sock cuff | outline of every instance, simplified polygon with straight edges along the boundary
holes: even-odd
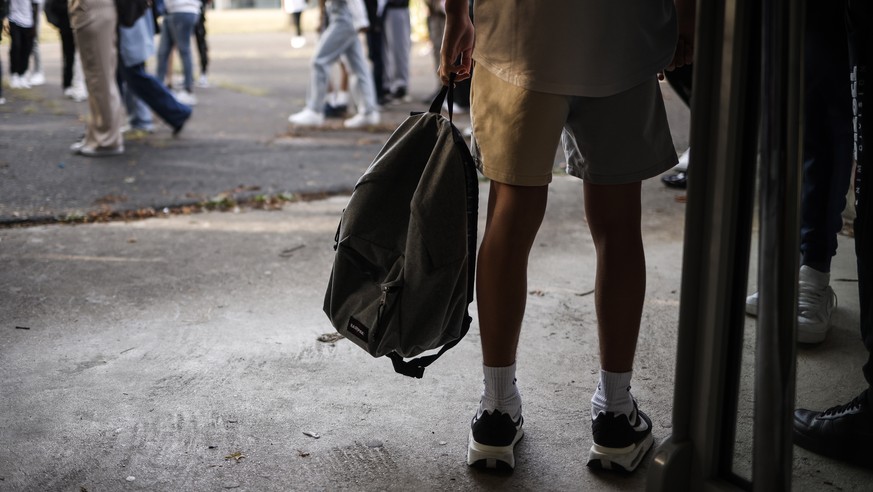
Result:
[[[606,397],[609,398],[614,395],[619,394],[620,391],[627,391],[629,390],[632,372],[628,372],[618,373],[606,371],[601,369],[600,374],[600,385]]]
[[[483,364],[483,372],[486,388],[491,397],[497,400],[504,400],[512,398],[518,391],[515,387],[516,377],[516,365],[514,362],[512,365],[503,367],[491,367]]]

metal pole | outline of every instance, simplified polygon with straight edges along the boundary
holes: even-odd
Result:
[[[800,193],[802,84],[802,28],[804,0],[764,0],[763,5],[763,91],[766,110],[763,115],[760,178],[759,310],[758,316],[755,385],[755,435],[753,453],[753,475],[754,491],[790,491],[792,463],[792,418],[795,400],[796,345],[796,308],[799,237],[799,197]]]

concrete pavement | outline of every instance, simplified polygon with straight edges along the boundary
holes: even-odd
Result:
[[[519,355],[519,384],[523,395],[527,435],[517,449],[518,467],[512,475],[481,473],[464,465],[466,434],[481,384],[477,327],[418,381],[395,375],[387,360],[373,359],[348,341],[322,342],[318,338],[333,331],[320,307],[333,255],[333,235],[347,196],[285,204],[281,211],[237,210],[85,225],[56,224],[0,229],[0,490],[643,490],[648,461],[631,477],[591,472],[583,465],[591,444],[589,402],[598,369],[593,289],[594,252],[584,220],[580,182],[558,174],[551,189],[549,209],[532,258],[526,323]],[[129,154],[119,159],[91,160],[69,157],[64,150],[75,137],[82,106],[58,100],[48,86],[0,108],[0,214],[6,221],[84,215],[93,210],[176,206],[238,189],[237,194],[312,193],[350,189],[386,136],[391,123],[420,104],[391,108],[385,130],[374,132],[321,131],[291,132],[283,122],[305,92],[306,58],[288,50],[286,33],[215,35],[214,88],[197,92],[201,104],[181,139],[171,139],[167,129],[128,144]],[[652,180],[644,184],[644,237],[647,247],[648,289],[633,392],[652,419],[657,442],[670,434],[684,211],[681,195]],[[861,389],[864,353],[857,334],[858,312],[852,239],[841,237],[832,277],[840,301],[827,342],[799,352],[797,402],[820,409],[847,400]],[[795,490],[868,490],[873,474],[795,449]],[[750,474],[754,322],[748,320],[734,468],[742,475]],[[687,112],[667,93],[677,146],[687,143]],[[418,98],[430,92],[428,58],[415,57]],[[125,200],[98,200],[115,193]],[[482,211],[488,185],[482,184]]]

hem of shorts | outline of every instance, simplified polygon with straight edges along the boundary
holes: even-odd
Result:
[[[675,152],[670,156],[656,164],[637,172],[620,175],[597,175],[589,173],[582,173],[577,168],[567,167],[567,174],[589,182],[593,184],[610,185],[615,185],[626,184],[646,180],[661,174],[672,168],[679,162]]]
[[[545,186],[550,184],[552,180],[552,174],[537,176],[520,176],[512,174],[499,172],[492,169],[489,169],[480,164],[479,169],[482,175],[492,181],[515,186]]]

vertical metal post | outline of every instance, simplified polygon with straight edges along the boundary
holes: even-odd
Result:
[[[744,321],[743,305],[748,271],[754,191],[754,173],[758,131],[760,5],[752,0],[698,1],[695,70],[692,95],[691,156],[688,193],[673,421],[673,434],[657,449],[646,485],[649,491],[718,490],[749,486],[732,473],[732,461]]]
[[[796,344],[796,297],[799,254],[799,206],[802,145],[802,26],[805,2],[801,0],[764,0],[763,5],[764,24],[763,37],[763,91],[766,109],[763,115],[760,184],[759,300],[756,357],[755,390],[755,435],[753,453],[753,476],[754,490],[769,491],[790,491],[792,464],[792,418],[795,400]]]

